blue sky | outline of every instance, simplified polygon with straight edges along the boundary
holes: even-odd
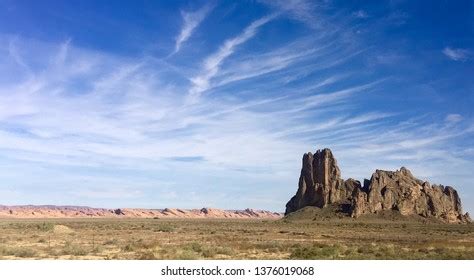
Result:
[[[296,191],[303,153],[325,147],[331,148],[337,157],[344,178],[368,179],[376,168],[394,170],[406,165],[419,178],[458,188],[466,210],[474,212],[474,114],[474,1],[263,1],[22,1],[0,0],[0,204],[49,204],[109,207],[189,208],[214,207],[229,209],[255,208],[283,211],[285,203]]]

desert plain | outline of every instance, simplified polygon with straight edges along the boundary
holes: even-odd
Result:
[[[447,224],[432,220],[423,220],[407,217],[395,217],[396,213],[392,213],[355,219],[342,215],[335,215],[331,209],[320,209],[308,207],[284,218],[272,219],[197,219],[107,218],[11,219],[0,219],[0,259],[78,259],[99,260],[122,259],[474,259],[474,224]]]

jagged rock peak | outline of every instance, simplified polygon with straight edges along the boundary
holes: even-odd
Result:
[[[470,221],[469,215],[462,212],[461,200],[456,190],[449,186],[433,185],[418,179],[404,166],[395,171],[376,170],[370,180],[364,180],[363,188],[358,180],[350,179],[345,180],[341,179],[339,167],[330,149],[318,150],[315,154],[307,153],[303,155],[302,166],[297,192],[286,205],[285,215],[307,206],[313,206],[321,208],[331,204],[338,204],[344,206],[352,217],[358,217],[363,214],[374,213],[385,210],[393,210],[398,211],[403,215],[417,215],[436,218],[449,223],[461,223]]]
[[[325,185],[329,185],[333,182],[339,180],[341,176],[339,166],[338,168],[337,162],[333,155],[331,150],[326,148],[327,149],[319,150],[313,155],[313,169],[314,183],[317,183]]]
[[[394,210],[398,211],[403,215],[419,215],[425,217],[433,217],[450,223],[465,222],[470,222],[469,214],[463,214],[460,197],[455,189],[449,186],[436,185],[430,186],[430,182],[424,182],[414,177],[407,168],[403,167],[394,172],[390,171],[377,170],[373,174],[370,181],[368,190],[356,192],[352,201],[352,217],[358,217],[364,214],[387,210]]]
[[[298,186],[298,190],[294,197],[287,203],[285,213],[287,214],[307,206],[311,206],[324,207],[329,204],[349,200],[355,187],[360,187],[360,182],[352,179],[345,181],[341,179],[341,174],[335,158],[331,150],[327,149],[317,150],[315,154],[307,153],[303,155],[301,172]]]

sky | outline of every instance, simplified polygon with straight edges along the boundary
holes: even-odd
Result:
[[[303,153],[327,147],[335,154],[344,178],[368,179],[376,169],[395,170],[405,165],[417,177],[435,183],[454,186],[460,194],[465,210],[474,212],[474,1],[332,1],[282,0],[222,1],[51,1],[0,0],[0,205],[46,204],[103,207],[185,208],[262,209],[283,212],[287,201],[296,192]]]

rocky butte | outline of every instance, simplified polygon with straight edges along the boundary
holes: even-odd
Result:
[[[358,181],[350,178],[346,180],[342,180],[340,170],[331,150],[327,149],[318,150],[315,154],[307,153],[303,155],[301,174],[299,180],[297,192],[286,205],[285,215],[291,213],[308,206],[323,208],[329,205],[338,205],[345,212],[355,218],[365,214],[382,212],[386,210],[397,211],[403,216],[417,215],[427,218],[434,218],[449,223],[466,223],[471,221],[468,213],[463,214],[460,197],[455,189],[449,186],[434,185],[415,178],[409,170],[403,167],[396,171],[375,170],[370,180],[365,179],[363,185]]]

